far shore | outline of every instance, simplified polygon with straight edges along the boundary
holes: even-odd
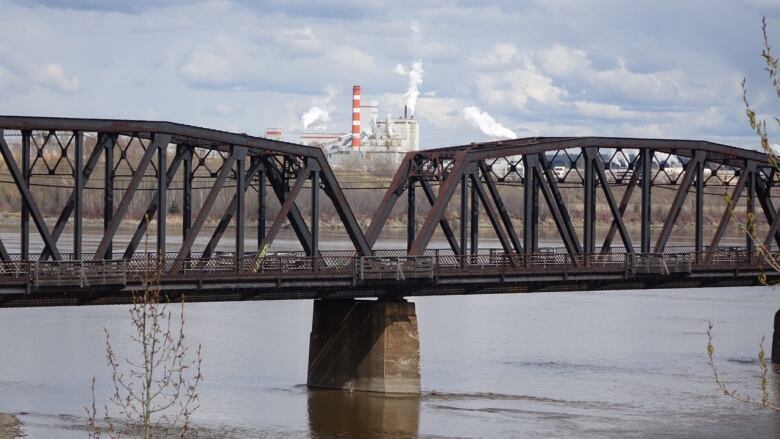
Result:
[[[0,439],[14,439],[24,437],[21,428],[21,424],[17,417],[9,414],[0,413]]]

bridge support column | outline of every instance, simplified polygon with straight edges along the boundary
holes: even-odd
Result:
[[[419,347],[419,336],[414,303],[403,301],[339,300],[318,300],[314,302],[312,329],[310,343],[307,385],[313,388],[322,388],[404,394],[420,394]]]
[[[772,342],[771,361],[780,363],[780,310],[778,310],[775,315],[774,320],[774,328]]]

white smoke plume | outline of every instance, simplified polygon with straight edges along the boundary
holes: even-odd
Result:
[[[313,103],[315,104],[302,114],[300,118],[304,129],[307,129],[311,126],[320,126],[324,125],[330,121],[330,117],[328,108],[332,108],[330,104],[333,99],[338,93],[338,89],[329,85],[324,90],[326,95],[323,97],[315,99]]]
[[[409,113],[412,117],[415,113],[417,100],[420,94],[419,88],[423,81],[423,70],[422,61],[418,60],[412,64],[411,68],[407,70],[403,65],[397,64],[394,69],[394,73],[402,75],[409,75],[408,88],[404,96]]]
[[[501,138],[515,138],[518,136],[513,131],[505,127],[495,120],[492,116],[485,112],[474,106],[470,106],[462,109],[462,115],[467,122],[487,135],[492,137]]]
[[[322,108],[317,106],[313,106],[306,111],[302,114],[301,119],[304,129],[308,129],[310,126],[317,125],[321,125],[326,123],[330,121],[330,117],[328,111]]]

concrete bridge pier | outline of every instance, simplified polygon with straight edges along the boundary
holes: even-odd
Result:
[[[774,326],[772,342],[771,360],[774,362],[780,363],[780,310],[778,310],[775,315],[774,320]]]
[[[387,301],[382,300],[318,299],[314,303],[309,355],[307,385],[312,388],[321,388],[401,394],[420,394],[419,345],[419,335],[414,303],[405,300]]]

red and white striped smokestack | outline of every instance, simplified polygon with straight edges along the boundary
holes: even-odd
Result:
[[[353,149],[359,149],[361,145],[361,141],[360,137],[361,131],[360,120],[361,96],[361,88],[358,84],[353,87],[352,114],[352,142],[351,144]]]

